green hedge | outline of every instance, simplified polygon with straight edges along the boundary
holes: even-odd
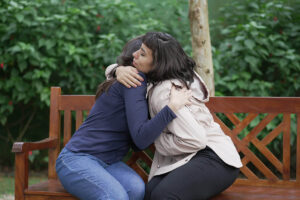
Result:
[[[213,53],[214,57],[215,82],[216,94],[221,96],[225,95],[238,96],[300,96],[300,83],[299,79],[300,73],[300,13],[299,11],[300,5],[297,1],[275,0],[271,1],[265,0],[248,0],[242,1],[236,0],[221,9],[222,17],[218,20],[212,21],[211,25],[212,43],[215,48]]]
[[[189,31],[178,30],[178,25],[183,24],[188,25],[188,20],[179,20],[187,17],[187,12],[182,11],[182,5],[186,5],[186,1],[166,0],[153,5],[149,1],[143,9],[136,2],[128,0],[124,1],[118,0],[29,0],[1,0],[0,5],[0,104],[0,147],[5,150],[0,152],[0,165],[12,165],[14,156],[10,152],[13,141],[20,140],[37,140],[48,136],[48,117],[50,90],[50,86],[61,86],[64,93],[73,94],[94,94],[98,84],[104,80],[104,70],[109,64],[114,63],[124,44],[130,39],[151,30],[168,31],[177,38],[189,41]],[[157,5],[160,10],[169,11],[160,16],[156,10]],[[33,158],[41,155],[34,153]],[[171,21],[170,17],[176,19]]]

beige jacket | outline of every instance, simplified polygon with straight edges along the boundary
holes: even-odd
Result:
[[[198,151],[208,146],[226,163],[237,168],[243,167],[240,158],[240,157],[230,137],[224,134],[219,125],[214,121],[212,116],[205,104],[209,99],[209,92],[203,81],[197,73],[195,73],[194,81],[191,85],[192,95],[193,95],[192,104],[181,109],[175,113],[177,116],[167,127],[160,136],[156,139],[155,144],[156,149],[149,176],[149,180],[154,176],[169,172],[187,163]],[[149,108],[151,117],[155,116],[169,101],[169,95],[173,84],[180,86],[184,85],[178,80],[174,79],[164,81],[154,87],[150,85],[148,86]]]

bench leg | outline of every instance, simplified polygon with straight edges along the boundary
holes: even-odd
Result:
[[[28,155],[26,151],[26,153],[22,152],[23,153],[16,153],[15,156],[15,200],[23,200],[25,199],[24,194],[24,190],[28,188]]]

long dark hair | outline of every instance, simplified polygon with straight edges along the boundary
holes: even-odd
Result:
[[[142,37],[144,36],[139,36],[127,42],[124,47],[121,54],[117,59],[117,62],[118,66],[132,66],[133,59],[133,55],[132,54],[139,49],[140,49],[142,42]],[[109,75],[109,77],[113,77],[109,80],[107,80],[102,83],[98,85],[98,87],[95,98],[97,99],[102,93],[107,92],[110,87],[116,80],[115,75],[114,77],[115,70],[112,70]]]
[[[143,44],[147,46],[148,48],[152,50],[153,62],[153,68],[147,75],[147,80],[152,83],[156,84],[159,82],[170,79],[179,79],[188,89],[193,80],[194,74],[195,62],[192,58],[188,57],[177,40],[170,35],[166,33],[156,32],[148,32],[143,38]]]

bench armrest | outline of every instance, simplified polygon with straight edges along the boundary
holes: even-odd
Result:
[[[35,142],[16,142],[14,143],[12,148],[12,152],[16,153],[32,151],[33,150],[37,150],[46,149],[55,148],[58,144],[58,139],[56,138],[48,138]]]

